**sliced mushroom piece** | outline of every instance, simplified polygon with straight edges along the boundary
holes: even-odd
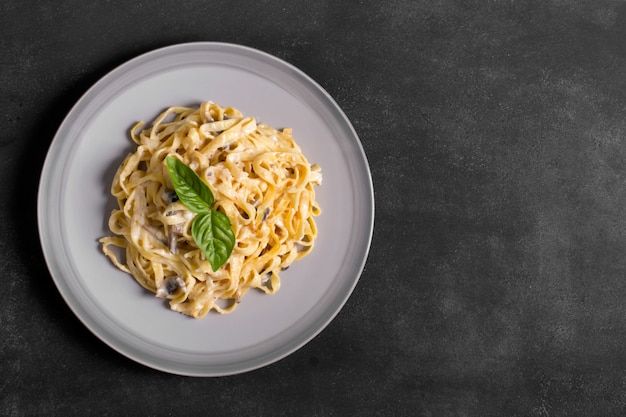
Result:
[[[162,195],[163,200],[168,204],[171,204],[179,200],[179,199],[175,191],[164,191]]]
[[[183,234],[183,230],[182,223],[174,224],[169,226],[168,230],[169,236],[168,235],[169,243],[169,249],[172,254],[177,254],[177,246],[178,240]]]
[[[268,217],[270,213],[270,209],[271,208],[267,207],[264,212],[262,218],[261,222],[262,221],[265,221]]]
[[[162,281],[156,293],[156,297],[163,298],[167,298],[173,295],[179,289],[186,293],[186,284],[181,276],[170,276]]]

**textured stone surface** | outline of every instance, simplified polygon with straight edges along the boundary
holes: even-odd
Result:
[[[0,2],[1,50],[0,187],[0,265],[4,290],[0,312],[0,415],[191,415],[324,416],[365,415],[388,416],[624,416],[626,405],[626,166],[626,3],[612,0],[482,1],[247,1],[226,3],[213,1],[151,2],[38,2],[25,0]],[[369,159],[375,188],[376,222],[371,252],[363,275],[352,297],[332,324],[301,350],[271,366],[247,374],[217,379],[194,379],[159,373],[125,359],[90,334],[73,315],[54,287],[39,247],[36,223],[36,189],[46,150],[66,112],[95,81],[125,60],[160,46],[196,40],[236,42],[262,49],[298,66],[328,90],[352,120]]]

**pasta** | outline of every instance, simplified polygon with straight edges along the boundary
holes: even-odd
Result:
[[[222,107],[208,100],[196,108],[172,107],[164,111],[147,128],[142,121],[131,129],[130,136],[137,146],[136,151],[128,155],[118,169],[112,182],[111,193],[117,200],[119,208],[113,209],[108,222],[112,235],[101,238],[102,250],[117,268],[133,276],[138,283],[158,297],[167,299],[172,310],[197,318],[203,317],[212,310],[222,313],[231,313],[249,290],[255,288],[271,295],[280,289],[280,274],[293,263],[311,252],[318,233],[314,217],[322,214],[313,189],[322,183],[321,167],[309,163],[291,136],[291,129],[277,130],[250,117],[231,107]],[[190,227],[195,215],[176,197],[165,161],[168,156],[175,156],[196,172],[212,191],[215,197],[214,209],[228,215],[236,239],[232,252],[224,265],[215,272],[191,236]]]

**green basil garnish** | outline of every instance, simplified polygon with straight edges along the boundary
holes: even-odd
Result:
[[[207,259],[215,271],[227,261],[233,249],[235,242],[235,237],[231,229],[230,221],[224,213],[217,211],[212,211],[208,213],[198,214],[194,220],[191,229],[192,235],[196,243],[204,253]]]
[[[229,218],[223,213],[212,209],[215,199],[210,189],[191,168],[175,157],[169,156],[165,159],[174,189],[178,197],[189,210],[197,214],[192,223],[191,227],[192,237],[205,256],[214,271],[216,271],[225,264],[233,250],[235,242],[235,238]]]
[[[178,197],[185,205],[188,209],[196,213],[208,213],[214,203],[214,197],[211,191],[208,187],[191,168],[175,157],[167,156],[166,162],[172,183],[175,191]]]

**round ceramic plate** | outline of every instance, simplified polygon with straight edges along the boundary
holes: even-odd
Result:
[[[89,89],[68,114],[51,144],[42,172],[38,200],[38,216],[41,244],[51,275],[63,298],[86,327],[113,349],[144,365],[170,373],[194,376],[216,376],[240,373],[270,364],[297,350],[324,329],[340,310],[352,292],[362,272],[370,246],[374,219],[373,189],[369,167],[359,139],[346,116],[330,96],[310,78],[292,65],[261,51],[233,44],[200,42],[170,46],[144,54],[118,67]],[[138,121],[149,122],[163,110],[172,105],[194,106],[209,100],[224,106],[231,106],[276,128],[291,127],[295,139],[311,163],[316,163],[322,167],[323,184],[315,190],[323,214],[317,218],[318,236],[313,252],[281,274],[282,288],[273,296],[251,290],[231,315],[211,313],[201,319],[193,319],[170,310],[163,300],[156,298],[137,284],[132,277],[116,269],[102,253],[97,239],[109,234],[107,223],[110,212],[116,203],[109,192],[114,173],[126,154],[135,150],[127,132]]]

